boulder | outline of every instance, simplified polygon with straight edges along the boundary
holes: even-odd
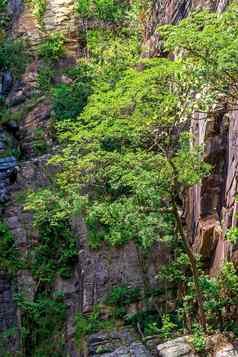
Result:
[[[180,337],[173,340],[168,341],[165,343],[158,345],[157,348],[158,356],[163,357],[197,357],[197,356],[194,352],[192,347],[189,343],[187,338],[185,337]]]
[[[127,330],[123,330],[119,331],[115,331],[102,333],[99,333],[89,336],[88,341],[88,355],[94,357],[100,356],[103,357],[151,357],[150,353],[144,345],[139,341],[137,336],[131,331]]]
[[[105,353],[99,355],[102,357],[150,357],[151,355],[147,350],[143,344],[138,342],[134,342],[130,347],[121,347],[115,350],[114,352],[110,353]]]
[[[215,353],[214,357],[238,357],[238,348],[237,348],[232,344],[227,344],[218,351]]]

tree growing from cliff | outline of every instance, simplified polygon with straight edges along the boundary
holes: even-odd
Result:
[[[138,68],[128,70],[120,80],[111,88],[100,90],[89,98],[89,102],[84,112],[79,118],[79,122],[66,132],[62,132],[61,139],[69,141],[63,154],[54,158],[54,162],[62,163],[65,169],[58,175],[57,182],[69,201],[74,201],[74,209],[84,216],[89,228],[91,245],[98,246],[103,239],[113,245],[123,244],[132,239],[138,242],[145,250],[160,238],[177,236],[181,238],[190,261],[193,275],[200,314],[200,320],[205,328],[205,318],[196,260],[191,248],[191,237],[187,237],[179,210],[180,195],[182,190],[199,182],[209,171],[208,165],[203,162],[201,147],[190,148],[190,138],[187,128],[192,110],[191,103],[188,99],[192,94],[190,80],[185,81],[183,75],[183,66],[179,63],[164,59],[158,59],[146,62]],[[30,204],[34,206],[32,199]]]
[[[195,13],[185,19],[177,26],[170,25],[157,28],[164,40],[165,50],[171,52],[177,53],[193,79],[195,88],[207,92],[207,100],[204,107],[204,112],[211,112],[225,106],[227,110],[232,110],[237,109],[238,91],[237,81],[238,75],[238,70],[237,66],[238,60],[238,7],[237,2],[233,1],[226,11],[222,14],[205,11]]]
[[[202,148],[191,146],[192,139],[189,130],[191,120],[195,111],[209,112],[221,102],[234,103],[236,85],[235,80],[237,71],[233,60],[237,55],[237,10],[233,7],[226,15],[220,15],[205,13],[196,15],[189,20],[185,20],[179,27],[164,27],[163,34],[169,37],[164,49],[175,52],[178,46],[181,50],[176,60],[158,58],[145,61],[137,65],[132,61],[124,61],[121,70],[114,75],[112,67],[102,75],[97,77],[94,90],[83,113],[75,120],[64,120],[59,126],[59,138],[65,147],[61,155],[56,156],[53,161],[61,165],[62,171],[57,177],[57,185],[72,211],[84,216],[89,229],[89,240],[93,247],[99,246],[102,240],[114,245],[121,245],[133,239],[145,249],[149,249],[158,239],[173,239],[176,235],[183,242],[193,275],[197,302],[200,312],[200,321],[205,329],[206,323],[196,258],[191,248],[192,238],[188,236],[183,224],[180,211],[180,197],[183,190],[200,182],[209,172],[209,167],[203,160]],[[38,208],[33,194],[28,208]],[[120,54],[115,63],[120,63]]]

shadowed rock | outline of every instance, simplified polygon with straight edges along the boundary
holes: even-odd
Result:
[[[8,157],[0,158],[0,203],[4,203],[8,201],[10,197],[9,187],[10,183],[10,181],[12,181],[11,177],[16,174],[16,158],[11,156],[12,157]]]
[[[0,89],[0,96],[4,96],[8,94],[10,91],[13,85],[13,77],[11,73],[12,72],[6,71],[2,74],[1,78]]]

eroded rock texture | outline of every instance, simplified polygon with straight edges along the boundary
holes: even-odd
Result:
[[[151,357],[151,354],[147,348],[139,341],[137,336],[131,331],[127,330],[122,330],[120,331],[113,331],[109,333],[99,333],[92,335],[88,338],[86,347],[84,353],[89,357],[94,357],[98,356],[105,357]]]
[[[187,196],[187,224],[190,229],[190,236],[194,243],[195,250],[206,258],[212,275],[217,273],[228,256],[232,256],[232,249],[228,242],[223,239],[228,228],[236,225],[237,219],[237,205],[235,198],[237,191],[237,167],[238,163],[237,150],[237,111],[225,113],[224,111],[209,118],[201,116],[194,119],[191,130],[196,138],[196,144],[200,144],[205,145],[205,158],[213,167],[212,175],[203,180],[202,184],[190,189]]]
[[[238,142],[238,111],[228,114],[224,111],[211,118],[204,117],[194,120],[191,129],[195,135],[199,144],[205,144],[207,161],[214,166],[213,174],[201,184],[189,191],[186,198],[186,219],[195,250],[202,254],[207,260],[211,273],[215,274],[228,254],[232,255],[238,266],[238,251],[231,252],[231,247],[223,240],[226,229],[237,223],[238,208],[234,198],[237,192]],[[19,163],[17,182],[9,187],[11,170],[16,167],[16,159],[9,157],[0,158],[0,197],[8,197],[11,190],[12,198],[4,208],[3,217],[14,237],[18,248],[24,255],[37,240],[37,233],[32,226],[32,215],[24,211],[21,202],[21,197],[29,189],[34,190],[48,185],[50,176],[54,169],[47,166],[48,155],[38,156],[34,148],[37,129],[41,129],[43,133],[42,139],[50,145],[52,144],[49,133],[51,109],[48,99],[42,96],[32,103],[33,94],[38,94],[36,83],[39,63],[35,60],[28,68],[21,81],[16,82],[7,99],[7,103],[13,112],[21,112],[20,124],[17,133],[22,152],[27,160]],[[67,352],[69,356],[78,356],[74,342],[74,317],[77,311],[91,312],[94,304],[103,300],[113,287],[123,284],[142,287],[155,285],[155,277],[160,267],[168,258],[167,248],[158,242],[145,262],[133,242],[120,249],[110,249],[105,246],[98,252],[89,249],[86,230],[83,220],[77,216],[72,225],[79,238],[79,255],[73,276],[70,280],[57,279],[54,287],[56,291],[63,291],[68,309],[66,329]],[[13,0],[11,4],[11,11],[17,14],[13,28],[14,37],[25,37],[34,45],[51,32],[64,32],[73,47],[77,46],[78,39],[77,34],[79,27],[86,26],[75,17],[73,0],[48,0],[43,20],[44,30],[40,29],[28,5],[23,6],[20,0]],[[159,37],[154,32],[157,25],[163,23],[176,23],[183,18],[194,8],[207,6],[214,10],[223,11],[228,2],[227,0],[214,1],[192,0],[165,0],[156,2],[152,18],[147,30],[147,43],[149,54],[153,54]],[[88,341],[86,356],[96,356],[96,347],[109,348],[102,355],[107,357],[128,356],[142,357],[150,356],[149,350],[138,342],[136,337],[127,332],[116,333],[109,335],[92,335]],[[12,296],[12,285],[6,275],[0,273],[0,331],[16,326],[20,324]],[[159,346],[158,350],[159,356],[194,356],[191,346],[183,339],[170,344]],[[36,289],[36,283],[28,271],[20,271],[17,277],[17,288],[26,294],[29,299],[33,300]],[[12,350],[17,349],[19,341],[17,337],[9,345]],[[0,151],[4,141],[0,134]],[[227,349],[224,353],[230,353]]]
[[[156,31],[157,25],[168,24],[176,24],[183,19],[186,18],[191,11],[204,8],[212,10],[221,12],[225,10],[226,6],[229,4],[229,0],[161,0],[156,0],[153,4],[153,9],[151,17],[148,23],[145,38],[144,57],[159,55],[160,53],[160,36]]]
[[[69,40],[73,41],[76,39],[77,27],[77,19],[75,15],[75,5],[74,0],[47,0],[47,7],[43,17],[41,27],[39,24],[35,16],[33,16],[32,7],[27,3],[25,3],[20,15],[15,22],[13,29],[14,36],[18,37],[20,36],[29,40],[30,40],[32,45],[38,44],[42,39],[46,38],[47,35],[52,32],[59,32],[64,33]]]
[[[196,139],[194,144],[205,145],[205,158],[213,167],[212,175],[203,180],[202,184],[192,188],[187,193],[185,200],[186,221],[191,243],[194,243],[194,249],[206,259],[207,263],[208,269],[212,275],[216,275],[227,257],[232,257],[236,265],[238,254],[224,238],[227,229],[236,225],[237,221],[237,205],[235,198],[237,191],[237,167],[238,163],[237,152],[237,132],[238,115],[237,111],[230,111],[225,107],[211,117],[207,117],[200,114],[196,114],[191,127],[191,131]],[[179,1],[169,0],[155,2],[153,15],[149,24],[148,29],[143,56],[153,56],[160,55],[160,36],[156,31],[157,25],[165,23],[171,23],[175,24],[188,15],[192,10],[200,8],[207,8],[211,10],[220,12],[224,11],[230,1],[183,0]]]
[[[16,306],[13,299],[13,286],[8,278],[5,273],[0,271],[0,334],[10,330],[13,331],[6,336],[1,335],[0,340],[0,356],[4,356],[4,355],[7,350],[13,353],[13,352],[17,350],[19,346],[19,337],[17,331],[17,319]]]
[[[169,341],[163,344],[157,346],[158,356],[163,357],[199,357],[193,351],[192,345],[188,342],[188,338],[184,337],[183,337],[173,340]]]

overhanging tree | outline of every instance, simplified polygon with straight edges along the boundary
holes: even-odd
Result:
[[[206,324],[196,260],[191,247],[192,237],[188,237],[179,213],[178,200],[181,189],[198,183],[208,172],[209,166],[203,162],[202,151],[200,147],[191,148],[190,141],[191,137],[187,130],[192,111],[193,84],[189,80],[182,64],[165,59],[159,59],[143,63],[143,69],[130,69],[112,90],[92,95],[86,109],[79,119],[80,123],[67,132],[67,139],[70,143],[61,156],[55,157],[53,161],[63,163],[64,171],[58,175],[58,183],[68,196],[73,194],[77,207],[84,216],[89,228],[92,242],[97,245],[102,238],[112,244],[122,244],[133,238],[146,249],[161,237],[173,236],[175,231],[182,240],[191,265],[196,290],[201,322],[204,328]],[[65,139],[64,132],[61,140]]]
[[[203,161],[202,147],[192,147],[189,129],[194,112],[199,111],[208,113],[221,102],[221,93],[223,102],[233,104],[236,97],[236,85],[237,71],[233,57],[237,44],[237,7],[222,15],[206,13],[197,15],[190,20],[186,20],[178,27],[166,27],[164,33],[170,38],[164,48],[175,51],[178,46],[181,51],[176,60],[162,59],[154,59],[146,61],[126,71],[124,65],[122,73],[111,83],[107,79],[101,82],[99,77],[96,89],[84,111],[77,120],[66,120],[60,125],[59,136],[65,147],[61,155],[56,156],[53,161],[62,165],[63,169],[56,179],[63,199],[68,201],[72,211],[76,211],[84,216],[90,232],[90,241],[93,246],[98,246],[103,239],[113,245],[122,244],[132,239],[139,243],[143,248],[148,248],[160,238],[169,237],[173,239],[176,233],[183,243],[191,265],[199,310],[199,320],[206,329],[206,321],[196,259],[191,247],[192,237],[188,236],[181,219],[178,200],[181,190],[196,184],[209,173],[209,166]],[[34,207],[34,200],[31,195],[31,206]],[[227,45],[227,39],[234,42]]]

